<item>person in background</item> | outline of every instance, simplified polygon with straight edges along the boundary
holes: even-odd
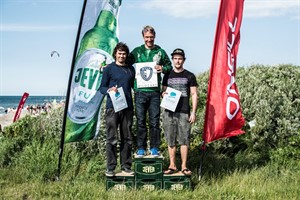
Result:
[[[144,40],[144,44],[135,48],[129,55],[130,59],[130,63],[156,62],[155,70],[156,68],[157,72],[158,87],[137,88],[136,78],[135,81],[134,87],[135,95],[135,105],[137,121],[137,144],[138,150],[136,156],[138,157],[142,157],[146,155],[147,143],[147,136],[146,117],[148,112],[149,120],[149,124],[150,152],[154,157],[159,156],[159,147],[161,140],[160,117],[160,102],[161,80],[161,73],[167,74],[172,69],[171,62],[168,56],[165,51],[159,46],[155,44],[156,33],[153,27],[146,25],[142,30],[142,35]]]
[[[170,174],[174,173],[178,171],[176,165],[175,161],[176,149],[176,139],[180,146],[181,164],[181,172],[189,177],[193,173],[187,167],[187,162],[190,133],[191,131],[191,125],[195,122],[196,118],[197,100],[197,86],[198,86],[195,75],[188,70],[184,69],[185,55],[184,51],[180,48],[176,48],[172,54],[173,70],[168,74],[164,76],[162,84],[163,86],[163,91],[168,87],[181,91],[181,96],[177,105],[175,112],[170,111],[166,109],[164,112],[163,119],[165,134],[165,138],[167,142],[168,146],[168,150],[170,161],[168,169],[164,171],[164,174]],[[191,96],[192,102],[192,108],[189,102]],[[161,92],[163,97],[167,92]]]
[[[133,87],[135,75],[135,71],[133,66],[127,64],[127,60],[129,52],[128,46],[124,43],[120,42],[116,46],[113,52],[113,56],[116,62],[109,64],[104,68],[103,73],[102,79],[100,87],[100,92],[103,94],[108,94],[109,91],[113,91],[118,92],[118,87],[122,87],[125,95],[128,107],[118,112],[115,112],[113,106],[112,101],[109,95],[107,95],[106,110],[106,145],[107,165],[106,176],[114,176],[114,171],[117,165],[117,154],[118,132],[118,127],[120,131],[120,137],[121,141],[120,146],[120,159],[121,169],[123,173],[132,174],[134,173],[131,169],[132,163],[132,133],[133,111],[132,89]]]

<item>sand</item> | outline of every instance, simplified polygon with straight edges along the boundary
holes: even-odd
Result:
[[[6,114],[1,114],[0,117],[0,124],[2,128],[2,129],[6,126],[8,126],[12,124],[13,123],[14,115],[15,117],[15,112],[10,112]],[[28,114],[30,113],[26,110],[22,110],[21,114],[19,119],[27,115]]]
[[[0,126],[2,129],[3,131],[3,128],[12,124],[15,114],[15,112],[17,111],[14,110],[10,111],[6,114],[0,114]],[[45,111],[41,110],[43,111],[37,110],[39,111],[34,110],[30,112],[32,112],[31,114],[27,109],[23,109],[20,115],[19,119],[27,115],[35,116],[40,114],[40,113]],[[56,109],[64,106],[64,102],[63,101],[59,103],[53,102],[50,104],[48,105],[51,106],[46,108],[50,109],[49,112],[52,109]]]

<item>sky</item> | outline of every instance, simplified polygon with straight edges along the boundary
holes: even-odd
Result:
[[[0,0],[0,96],[13,95],[21,96],[26,91],[32,96],[41,95],[54,95],[65,96],[67,89],[79,21],[84,0]],[[157,33],[155,43],[161,46],[169,55],[176,48],[181,48],[185,50],[186,56],[185,68],[197,75],[210,69],[211,60],[220,1],[216,0],[123,0],[119,15],[119,41],[125,42],[131,50],[144,43],[141,33],[142,28],[146,25],[150,25],[154,27]],[[300,0],[245,0],[243,18],[240,31],[241,37],[237,59],[237,67],[247,67],[255,64],[272,65],[287,64],[300,65]],[[54,55],[50,57],[53,50],[57,51],[61,56]]]

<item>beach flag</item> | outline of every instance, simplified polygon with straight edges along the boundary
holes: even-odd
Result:
[[[203,138],[204,144],[223,138],[227,138],[233,136],[244,133],[241,129],[245,122],[242,113],[237,85],[236,84],[236,68],[238,49],[240,41],[240,29],[242,20],[244,0],[221,0],[215,38],[209,81],[205,117]]]
[[[101,122],[100,118],[101,114],[101,106],[104,96],[100,93],[99,88],[101,83],[103,67],[114,61],[112,55],[114,49],[118,42],[118,20],[119,10],[122,0],[84,0],[73,55],[67,92],[64,116],[59,153],[58,170],[57,178],[59,179],[64,145],[66,143],[84,141],[90,140],[96,138],[99,132]]]
[[[14,117],[13,122],[17,121],[18,120],[20,116],[25,103],[29,95],[27,92],[24,92],[24,93],[21,99],[20,100],[19,104]]]
[[[99,89],[102,77],[102,67],[114,61],[112,56],[113,50],[118,42],[118,15],[121,4],[121,0],[85,0],[83,6],[82,15],[80,23],[75,47],[73,57],[66,100],[66,108],[64,118],[62,139],[64,143],[84,141],[93,139],[99,134],[101,119],[100,121],[101,110],[101,106],[104,96],[100,93]]]

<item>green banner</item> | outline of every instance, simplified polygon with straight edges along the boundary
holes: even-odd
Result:
[[[121,4],[121,0],[87,0],[83,12],[83,16],[80,25],[79,35],[77,43],[76,52],[73,57],[73,62],[70,77],[68,89],[66,108],[64,119],[64,125],[63,129],[64,133],[64,143],[83,141],[92,139],[96,137],[100,128],[100,116],[101,106],[104,96],[98,91],[102,77],[102,67],[114,61],[112,56],[113,50],[118,42],[118,15]]]

